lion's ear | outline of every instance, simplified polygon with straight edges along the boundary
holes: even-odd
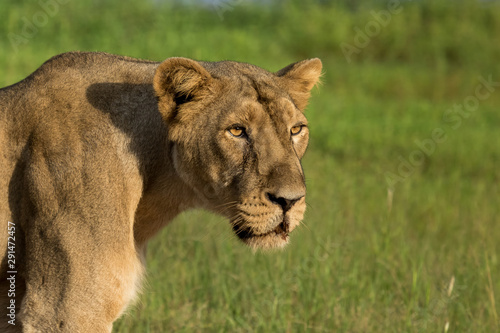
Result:
[[[207,87],[212,78],[210,74],[197,62],[186,58],[176,57],[174,58],[168,58],[159,65],[155,73],[153,83],[154,89],[159,101],[159,108],[165,120],[170,120],[173,116],[172,112],[176,106],[184,103],[202,95],[207,92]]]
[[[321,60],[317,58],[313,58],[294,63],[274,73],[283,80],[285,87],[299,109],[302,110],[306,107],[310,95],[310,91],[319,80],[320,76],[321,76],[322,64]]]

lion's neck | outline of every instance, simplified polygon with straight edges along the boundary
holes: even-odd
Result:
[[[160,174],[154,175],[145,187],[142,197],[137,207],[134,226],[134,236],[137,244],[140,248],[152,237],[156,234],[174,218],[179,214],[185,210],[197,207],[196,195],[190,187],[185,184],[175,171],[172,161],[169,157],[169,151],[166,151],[162,163],[154,168],[157,170],[162,170]]]

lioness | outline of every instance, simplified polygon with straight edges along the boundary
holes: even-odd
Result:
[[[283,247],[288,241],[290,232],[299,224],[305,209],[305,182],[300,160],[308,143],[307,121],[303,113],[310,91],[320,76],[322,65],[318,58],[292,64],[273,74],[253,65],[231,61],[204,62],[181,58],[170,58],[160,63],[101,53],[71,52],[54,57],[21,82],[0,90],[0,244],[2,251],[0,282],[1,332],[111,332],[112,325],[135,295],[141,278],[146,242],[178,214],[186,209],[201,207],[218,213],[228,218],[237,236],[253,248]]]

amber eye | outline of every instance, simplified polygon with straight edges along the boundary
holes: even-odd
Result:
[[[300,133],[302,131],[303,125],[297,125],[299,126],[295,126],[291,128],[291,135],[296,135]]]
[[[233,127],[228,130],[232,136],[233,135],[235,137],[242,137],[245,133],[245,129],[242,127]]]

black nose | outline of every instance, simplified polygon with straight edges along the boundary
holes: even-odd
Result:
[[[302,196],[294,198],[290,198],[278,197],[270,193],[266,193],[269,200],[273,203],[281,206],[283,210],[283,212],[287,212],[294,204],[302,198],[305,196]]]

